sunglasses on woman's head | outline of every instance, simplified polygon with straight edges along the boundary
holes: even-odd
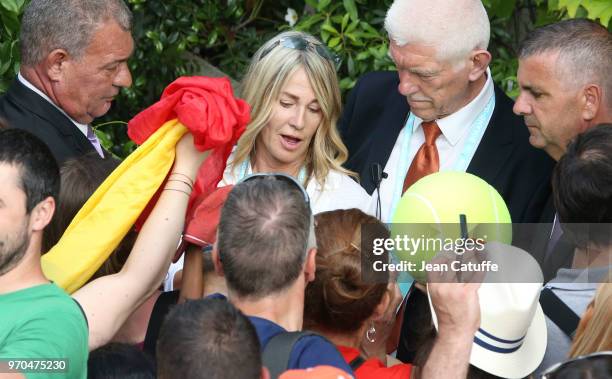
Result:
[[[305,189],[299,182],[292,177],[288,175],[280,173],[256,173],[248,176],[241,180],[240,182],[245,182],[269,177],[286,182],[295,187],[301,192],[305,202],[310,211],[310,201],[309,196]]]
[[[287,37],[283,37],[276,41],[261,53],[259,60],[263,59],[267,55],[275,48],[280,45],[287,48],[304,51],[310,46],[319,56],[330,61],[337,70],[341,63],[340,57],[329,51],[323,44],[311,41],[299,36],[289,36]]]

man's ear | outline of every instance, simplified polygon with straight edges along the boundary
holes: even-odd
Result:
[[[70,56],[66,50],[62,49],[55,49],[48,54],[44,62],[46,73],[51,81],[57,81],[61,80],[64,71],[66,67],[66,63]]]
[[[600,110],[602,106],[603,98],[603,92],[601,87],[595,84],[590,84],[586,85],[583,89],[582,94],[582,103],[581,117],[586,121],[591,121],[597,117]]]
[[[30,227],[33,232],[41,231],[51,222],[55,209],[55,202],[54,198],[49,196],[41,201],[34,207],[30,213]]]
[[[304,267],[304,271],[306,280],[307,283],[315,280],[316,264],[316,258],[317,250],[316,248],[312,248],[307,251],[307,255],[306,260]]]
[[[214,266],[216,274],[222,277],[224,276],[224,273],[222,264],[220,256],[218,249],[218,245],[216,241],[214,245],[213,244],[213,249],[211,253]]]
[[[475,50],[470,53],[470,66],[469,77],[468,75],[470,81],[475,81],[482,77],[486,70],[491,60],[491,54],[486,50],[481,49],[479,50]]]

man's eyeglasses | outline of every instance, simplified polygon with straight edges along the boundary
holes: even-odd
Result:
[[[550,379],[555,378],[556,374],[561,370],[565,368],[572,368],[568,366],[571,366],[575,364],[586,360],[595,362],[612,362],[612,351],[605,351],[601,352],[598,352],[587,355],[577,357],[564,362],[558,363],[550,367],[542,373],[541,379]]]
[[[280,45],[287,48],[304,51],[310,46],[319,56],[330,61],[337,70],[341,63],[341,58],[331,52],[322,44],[306,40],[306,39],[300,36],[290,36],[286,37],[283,37],[276,41],[270,46],[262,52],[259,58],[261,60],[275,48]]]

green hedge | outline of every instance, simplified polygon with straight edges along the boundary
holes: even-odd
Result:
[[[127,140],[124,123],[141,110],[157,100],[164,87],[177,77],[197,73],[197,65],[186,56],[187,51],[200,56],[236,79],[240,79],[252,55],[263,42],[279,32],[291,28],[287,20],[296,21],[294,28],[312,33],[321,39],[343,59],[339,70],[340,84],[344,93],[354,85],[359,76],[368,71],[394,69],[387,54],[388,42],[382,26],[385,13],[392,0],[280,0],[276,1],[254,0],[172,0],[126,0],[134,14],[134,36],[137,49],[129,63],[134,79],[132,88],[123,91],[111,110],[104,118],[96,121],[98,134],[107,148],[120,157],[126,156],[135,146]],[[493,55],[492,71],[495,80],[510,96],[516,96],[516,53],[519,42],[534,26],[548,23],[566,17],[590,17],[608,25],[612,14],[612,4],[607,0],[483,0],[491,18],[492,34],[490,49]],[[4,91],[17,72],[19,59],[18,42],[19,17],[27,0],[0,0],[0,17],[4,26],[0,29],[0,92]]]

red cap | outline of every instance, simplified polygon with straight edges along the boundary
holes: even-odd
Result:
[[[219,187],[207,196],[202,194],[195,199],[193,207],[194,210],[190,219],[187,223],[183,237],[172,262],[177,262],[181,255],[186,248],[186,244],[189,243],[201,246],[212,245],[216,240],[217,227],[220,220],[221,211],[227,197],[234,185],[227,185],[229,186]]]

